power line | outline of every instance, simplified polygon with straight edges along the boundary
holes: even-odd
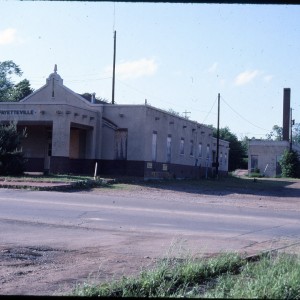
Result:
[[[255,124],[248,120],[239,113],[228,104],[222,96],[222,99],[227,106],[242,119],[253,126],[259,129],[266,131],[267,131],[269,130],[256,125]]]
[[[210,110],[205,117],[202,123],[203,125],[205,122],[205,121],[209,115],[210,115],[212,110],[215,105],[216,102],[218,98],[216,96],[216,98]]]

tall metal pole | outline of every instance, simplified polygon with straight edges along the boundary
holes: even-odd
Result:
[[[216,176],[218,179],[219,163],[219,129],[220,113],[220,93],[218,93],[218,112],[217,129],[217,148],[216,153],[217,151],[216,156]]]
[[[114,31],[114,45],[113,62],[113,69],[112,86],[112,104],[116,103],[115,102],[115,66],[116,50],[116,31]]]
[[[293,124],[292,113],[292,108],[290,108],[290,151],[292,151],[292,142],[293,144],[292,135],[292,128]]]

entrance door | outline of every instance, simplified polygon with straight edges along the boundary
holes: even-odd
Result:
[[[49,173],[50,167],[50,158],[52,155],[52,131],[48,130],[50,131],[47,131],[47,141],[45,149],[44,167],[44,171],[45,173]]]

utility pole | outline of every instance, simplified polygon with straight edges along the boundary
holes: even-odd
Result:
[[[220,113],[220,93],[218,93],[218,111],[217,128],[217,141],[216,158],[216,176],[218,180],[219,163],[219,129]]]
[[[112,104],[116,103],[115,102],[115,66],[116,50],[116,31],[114,31],[114,45],[113,62],[113,69],[112,86]]]
[[[293,144],[292,135],[292,128],[294,124],[295,126],[295,120],[292,119],[292,107],[290,110],[290,151],[292,151],[292,142]]]
[[[187,120],[187,114],[188,114],[192,113],[185,110],[183,113],[185,116],[184,116]]]

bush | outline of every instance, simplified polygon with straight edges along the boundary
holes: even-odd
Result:
[[[292,150],[285,150],[281,159],[280,162],[279,161],[282,171],[282,177],[289,177],[296,178],[300,176],[299,169],[300,165],[298,153],[296,151]]]
[[[0,175],[20,175],[24,172],[24,168],[25,160],[20,146],[21,144],[21,139],[26,137],[26,132],[25,130],[20,133],[17,130],[16,123],[11,123],[8,125],[1,125],[0,128]]]

